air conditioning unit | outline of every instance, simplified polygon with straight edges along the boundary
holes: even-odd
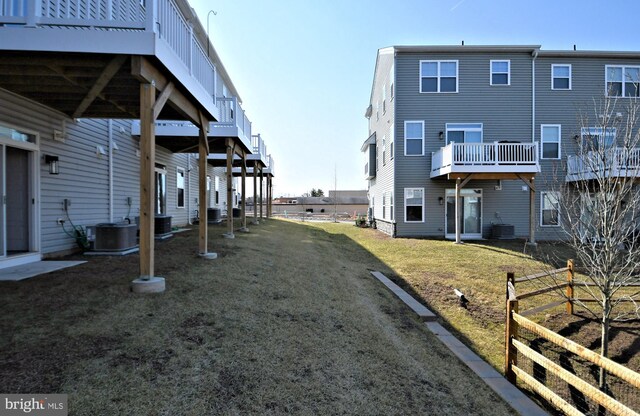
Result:
[[[156,215],[154,222],[155,226],[154,227],[154,232],[156,236],[163,235],[171,233],[171,221],[172,217],[165,215]]]
[[[136,236],[137,230],[136,224],[120,223],[103,223],[95,225],[94,231],[93,251],[111,251],[115,252],[128,250],[137,246]]]
[[[492,229],[492,237],[495,239],[514,239],[515,237],[514,225],[508,224],[493,224]]]

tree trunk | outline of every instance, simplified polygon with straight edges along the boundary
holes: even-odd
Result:
[[[609,331],[610,323],[610,317],[609,319],[611,305],[609,297],[605,297],[603,311],[601,326],[601,356],[607,358],[608,358]],[[600,367],[599,372],[599,388],[603,393],[608,393],[608,390],[606,380],[606,372],[604,368]],[[598,415],[600,416],[606,414],[606,409],[602,406],[598,406]]]

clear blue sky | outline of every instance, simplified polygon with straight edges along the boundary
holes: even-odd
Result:
[[[466,45],[540,44],[545,49],[572,49],[574,44],[581,50],[640,50],[639,0],[528,1],[504,0],[413,0],[409,1],[347,0],[189,0],[206,28],[208,10],[215,10],[218,14],[210,16],[210,36],[243,101],[255,133],[261,133],[275,159],[274,196],[300,194],[316,187],[326,191],[334,188],[334,166],[337,171],[338,189],[365,189],[364,162],[359,149],[368,132],[364,111],[368,105],[377,49],[393,45],[434,44],[438,45],[459,44],[463,39]]]

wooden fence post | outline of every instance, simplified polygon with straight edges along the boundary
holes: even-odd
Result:
[[[574,263],[572,259],[567,260],[567,278],[568,284],[566,290],[567,301],[566,304],[566,312],[572,316],[574,312],[573,306],[574,308],[574,282],[573,284],[574,278]]]
[[[507,289],[506,312],[505,339],[505,376],[509,382],[515,385],[516,383],[516,375],[512,367],[517,364],[517,351],[512,342],[512,339],[516,338],[518,333],[518,326],[511,316],[513,312],[518,312],[518,302],[515,291],[515,278],[514,273],[510,272],[507,275]]]

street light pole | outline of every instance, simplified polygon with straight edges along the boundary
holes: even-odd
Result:
[[[210,10],[207,15],[207,56],[209,59],[209,52],[210,46],[209,46],[211,42],[209,36],[209,19],[211,14],[213,13],[214,17],[218,13],[213,10]]]

